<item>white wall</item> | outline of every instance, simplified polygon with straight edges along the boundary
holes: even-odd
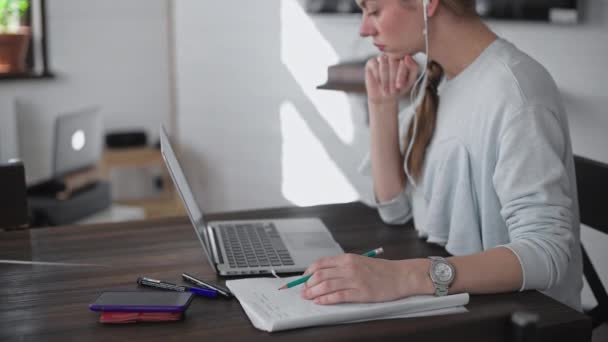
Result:
[[[365,189],[364,180],[357,176],[356,169],[367,144],[367,133],[360,99],[350,99],[338,92],[317,91],[313,88],[324,81],[326,67],[342,58],[350,58],[362,44],[357,43],[357,31],[351,28],[352,18],[338,28],[326,26],[336,32],[315,33],[314,23],[301,21],[309,20],[296,1],[242,1],[203,2],[195,0],[181,0],[176,2],[178,118],[177,123],[187,171],[193,187],[210,210],[228,210],[283,205],[294,203],[308,204],[356,199],[358,195],[352,188]],[[335,34],[332,45],[321,42],[324,33]],[[284,131],[298,131],[302,135],[284,139]],[[309,190],[309,197],[297,198],[296,189]],[[284,165],[285,160],[294,158],[292,163]],[[315,139],[322,140],[323,146],[317,145]],[[331,165],[330,158],[338,165]],[[322,173],[332,181],[326,181]],[[336,197],[338,191],[344,195]]]
[[[297,14],[293,0],[250,1],[246,0],[226,0],[219,2],[181,0],[176,2],[176,22],[178,89],[178,134],[189,179],[205,209],[216,211],[281,205],[332,202],[348,199],[352,194],[341,177],[334,177],[337,168],[362,197],[369,195],[369,185],[356,172],[357,163],[366,150],[368,136],[363,120],[363,102],[353,95],[346,100],[341,93],[314,91],[314,82],[319,70],[338,61],[358,58],[375,52],[368,44],[357,37],[358,18],[312,18],[312,24]],[[604,84],[608,77],[608,0],[595,0],[586,2],[584,24],[565,26],[516,22],[492,22],[491,27],[544,64],[555,78],[561,90],[569,113],[571,132],[575,153],[608,162],[608,101]],[[594,260],[608,260],[607,239],[583,228],[582,237]],[[327,168],[326,176],[317,172],[319,165],[305,165],[320,152],[327,153],[337,164],[336,169]],[[315,194],[308,201],[294,196],[285,182],[298,183]],[[300,114],[302,122],[292,130],[286,129],[285,118],[296,118],[291,122],[298,122]],[[599,268],[604,281],[608,283],[608,264]],[[324,151],[308,135],[309,128],[322,143]],[[332,197],[337,189],[346,195],[341,198]],[[335,182],[322,183],[327,176]],[[585,293],[585,302],[593,301]],[[292,138],[282,135],[286,130]]]
[[[48,0],[48,32],[50,47],[50,65],[57,78],[49,80],[0,81],[0,161],[18,155],[17,118],[28,125],[22,125],[21,140],[27,140],[34,147],[22,148],[23,157],[29,182],[50,176],[53,118],[60,113],[93,104],[101,106],[106,130],[135,128],[145,130],[154,137],[158,137],[158,127],[160,123],[169,121],[170,101],[169,94],[168,19],[167,0]],[[15,97],[22,99],[19,113],[15,113]]]
[[[513,42],[543,64],[553,76],[561,90],[568,113],[574,152],[578,154],[602,161],[608,162],[608,135],[604,133],[608,127],[608,100],[604,81],[608,80],[608,68],[605,63],[608,58],[608,0],[586,1],[586,16],[584,24],[573,26],[561,26],[560,25],[491,23],[492,28],[502,36]]]

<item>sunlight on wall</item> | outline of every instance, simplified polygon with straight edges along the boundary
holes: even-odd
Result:
[[[298,2],[294,0],[282,0],[281,5],[281,60],[290,72],[305,94],[311,101],[319,113],[332,128],[338,137],[346,144],[352,144],[354,137],[354,125],[351,114],[352,110],[346,94],[337,92],[320,90],[315,88],[319,85],[325,83],[328,66],[338,63],[339,59],[337,53],[315,26],[311,19]]]
[[[283,102],[280,109],[281,130],[283,138],[282,155],[282,171],[283,177],[282,192],[286,199],[299,206],[309,206],[318,204],[351,202],[358,199],[358,193],[342,173],[334,162],[329,156],[322,145],[312,132],[292,103]]]

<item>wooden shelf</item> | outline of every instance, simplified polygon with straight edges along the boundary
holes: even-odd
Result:
[[[27,80],[35,80],[50,79],[54,79],[55,75],[52,73],[37,74],[32,72],[27,72],[29,73],[15,74],[0,74],[0,81],[4,81]]]
[[[324,84],[317,87],[317,89],[341,91],[365,95],[366,93],[366,88],[364,82],[337,82],[328,82]]]
[[[327,83],[318,86],[317,89],[332,90],[342,91],[350,93],[365,95],[366,93],[365,80],[365,66],[366,62],[370,57],[351,61],[346,61],[341,63],[329,66],[327,72]]]
[[[173,216],[184,216],[186,213],[176,189],[165,165],[160,150],[152,147],[140,147],[136,148],[116,149],[105,149],[101,164],[101,172],[103,177],[112,181],[112,172],[120,172],[120,170],[130,169],[161,168],[162,187],[162,191],[154,196],[150,197],[133,197],[121,199],[115,199],[114,202],[120,204],[139,207],[144,209],[146,219]],[[133,174],[129,172],[127,176]]]
[[[106,149],[103,154],[103,162],[108,165],[115,167],[118,166],[140,166],[162,164],[163,162],[161,153],[158,149],[150,147],[140,147],[136,148],[114,149]]]

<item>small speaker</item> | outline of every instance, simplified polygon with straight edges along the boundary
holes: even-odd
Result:
[[[29,215],[26,192],[25,171],[23,163],[17,159],[6,164],[0,164],[0,190],[0,228],[17,228],[25,226],[29,223]]]
[[[132,131],[128,132],[115,132],[106,134],[106,146],[109,148],[121,148],[142,147],[147,145],[147,134],[143,131]]]

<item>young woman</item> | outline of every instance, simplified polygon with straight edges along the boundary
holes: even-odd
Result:
[[[370,37],[382,53],[366,63],[366,83],[370,116],[372,177],[380,216],[388,224],[401,224],[413,218],[419,234],[431,242],[443,245],[454,257],[404,260],[385,260],[348,254],[319,260],[309,267],[305,274],[313,274],[302,290],[302,296],[319,304],[387,301],[414,295],[468,292],[472,294],[493,293],[533,289],[539,290],[576,309],[581,310],[582,271],[578,206],[571,145],[566,114],[554,81],[542,66],[510,43],[496,36],[475,13],[475,0],[358,0],[364,14],[360,31],[362,37]],[[403,113],[404,130],[399,129],[399,98],[412,91],[414,95],[411,110]],[[424,51],[428,58],[425,76],[420,79],[418,67],[410,55]]]

